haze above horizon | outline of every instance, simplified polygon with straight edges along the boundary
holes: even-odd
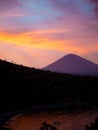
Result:
[[[85,58],[97,64],[98,64],[98,0],[27,0],[0,0],[0,59],[4,59],[8,61],[13,61],[19,64],[21,64],[38,68],[41,68],[70,53],[73,53]]]

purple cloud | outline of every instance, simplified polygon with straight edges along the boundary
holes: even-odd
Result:
[[[93,31],[98,32],[98,19],[95,19],[98,18],[98,0],[49,0],[49,1],[52,5],[54,8],[55,9],[59,12],[60,12],[59,16],[57,16],[57,21],[63,22],[63,25],[72,26],[76,27],[76,29],[79,29],[77,30],[84,28],[82,29]],[[96,15],[96,18],[95,17]]]
[[[18,1],[19,0],[0,0],[0,11],[4,11],[8,10],[12,8],[18,7],[20,4]]]
[[[63,1],[59,0],[49,0],[53,5],[55,8],[64,13],[77,13],[78,12],[79,14],[79,6],[78,6],[76,1],[74,0],[61,0]]]
[[[98,16],[98,0],[89,0],[94,6],[94,8],[93,9],[96,16],[97,18]]]
[[[93,17],[92,16],[93,13],[97,18],[98,16],[98,0],[77,0],[79,1],[75,0],[49,0],[49,1],[53,6],[55,9],[62,13],[66,15],[75,15],[73,16],[78,15],[79,18],[79,15],[83,15],[87,17],[89,16]]]

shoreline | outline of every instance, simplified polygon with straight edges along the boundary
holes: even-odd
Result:
[[[55,104],[47,105],[35,106],[28,108],[26,108],[14,111],[1,114],[0,115],[0,130],[11,130],[11,129],[4,127],[4,124],[9,120],[16,115],[20,114],[24,114],[30,112],[39,113],[43,112],[47,112],[60,111],[70,113],[83,111],[88,110],[98,110],[98,106],[93,106],[90,104],[86,104],[84,103],[80,104],[74,103],[71,103],[67,104]]]

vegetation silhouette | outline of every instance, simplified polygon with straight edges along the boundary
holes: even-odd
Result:
[[[98,130],[98,117],[96,117],[93,123],[92,121],[89,127],[89,125],[84,126],[86,127],[86,130]]]
[[[27,67],[20,65],[15,64],[0,60],[0,113],[7,112],[14,110],[28,108],[33,106],[37,106],[53,104],[65,104],[66,109],[71,110],[75,108],[85,108],[83,109],[95,108],[98,104],[98,77],[90,76],[89,75],[85,76],[74,75],[58,73],[55,72],[45,71],[38,69]]]
[[[41,128],[40,126],[40,130],[57,130],[57,128],[56,127],[51,125],[46,122],[43,122]]]
[[[2,126],[1,125],[0,130],[13,130],[10,128],[6,128]]]

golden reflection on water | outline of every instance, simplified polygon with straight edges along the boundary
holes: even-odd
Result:
[[[59,112],[44,112],[38,113],[30,112],[25,114],[21,114],[14,117],[10,119],[8,123],[7,121],[8,126],[5,126],[13,129],[11,130],[39,130],[40,127],[43,122],[45,121],[50,124],[58,128],[56,129],[59,130],[85,130],[85,125],[87,124],[91,124],[89,123],[93,122],[94,119],[97,115],[98,117],[98,111],[82,111],[80,112],[71,113]]]

